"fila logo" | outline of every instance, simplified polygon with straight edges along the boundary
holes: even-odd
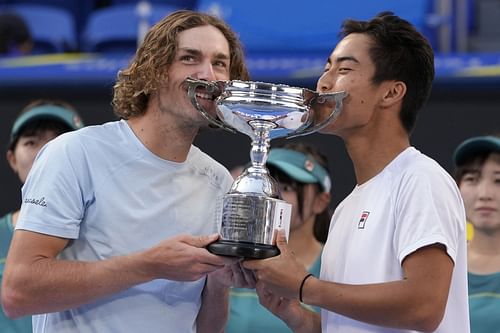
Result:
[[[358,223],[358,229],[364,229],[365,225],[366,222],[370,213],[371,212],[365,211],[363,211],[361,215],[360,219]]]

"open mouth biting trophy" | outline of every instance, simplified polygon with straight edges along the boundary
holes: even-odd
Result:
[[[248,81],[210,81],[188,78],[186,82],[188,89],[188,97],[197,110],[212,124],[234,133],[239,132],[246,134],[252,140],[250,153],[251,163],[233,183],[230,190],[223,198],[221,209],[221,218],[220,239],[207,247],[210,252],[221,255],[260,259],[271,257],[279,254],[279,250],[274,244],[277,229],[285,229],[288,238],[291,209],[291,205],[282,200],[277,182],[271,177],[265,165],[270,144],[270,140],[283,137],[290,138],[314,133],[333,121],[341,113],[343,99],[347,96],[347,92],[320,93],[304,88],[291,87],[287,85]],[[206,96],[213,95],[215,110],[206,110],[196,96]]]

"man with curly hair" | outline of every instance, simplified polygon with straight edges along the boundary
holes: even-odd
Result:
[[[185,81],[187,77],[210,80],[248,79],[242,49],[236,36],[225,23],[215,17],[190,11],[178,11],[163,19],[150,30],[128,68],[120,72],[114,91],[114,110],[121,120],[87,128],[55,139],[40,152],[23,190],[23,203],[6,266],[2,295],[5,311],[11,318],[34,313],[34,332],[221,332],[227,317],[228,286],[253,287],[252,276],[240,267],[238,262],[209,253],[204,247],[217,239],[216,198],[226,193],[233,181],[228,171],[192,144],[199,128],[208,125],[189,102]],[[198,97],[208,106],[212,101],[209,95],[200,93]]]

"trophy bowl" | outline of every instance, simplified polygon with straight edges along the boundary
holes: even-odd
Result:
[[[270,140],[281,137],[290,138],[316,132],[327,125],[336,118],[341,111],[343,99],[348,95],[344,92],[338,92],[321,94],[305,88],[292,87],[287,85],[248,81],[208,81],[188,78],[186,82],[189,100],[202,116],[211,124],[234,133],[239,132],[248,135],[252,141],[250,153],[251,164],[233,183],[230,190],[222,200],[221,215],[220,239],[207,247],[214,254],[259,259],[271,257],[279,254],[279,250],[275,245],[276,230],[285,229],[288,240],[291,211],[291,205],[282,200],[277,182],[271,177],[265,165],[270,144]],[[214,110],[207,110],[198,99],[197,95],[204,96],[211,95],[215,106]]]

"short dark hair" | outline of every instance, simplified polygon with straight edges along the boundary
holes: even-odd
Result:
[[[404,82],[408,88],[404,97],[400,117],[403,126],[409,134],[413,130],[419,110],[424,106],[430,94],[435,73],[434,66],[434,54],[431,46],[427,39],[409,22],[395,15],[391,12],[382,12],[369,21],[360,21],[349,19],[344,21],[340,35],[344,37],[352,33],[359,33],[368,35],[373,41],[370,48],[370,56],[375,66],[375,72],[372,81],[375,85],[387,80],[396,80]]]

